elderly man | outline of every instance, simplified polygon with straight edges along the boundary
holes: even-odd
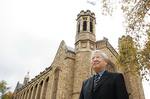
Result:
[[[92,68],[96,73],[95,75],[90,78],[89,78],[83,82],[83,83],[79,99],[129,99],[129,97],[126,88],[123,76],[121,73],[113,73],[109,72],[106,70],[106,66],[111,65],[109,64],[110,60],[109,61],[108,56],[106,54],[99,50],[97,50],[93,52],[91,60]]]

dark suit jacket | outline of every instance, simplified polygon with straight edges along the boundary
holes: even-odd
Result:
[[[126,88],[123,76],[121,73],[113,73],[106,71],[105,71],[102,76],[99,82],[98,83],[96,90],[94,92],[93,90],[94,76],[84,81],[82,87],[79,99],[129,99],[129,98]]]

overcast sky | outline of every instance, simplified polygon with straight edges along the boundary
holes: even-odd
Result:
[[[89,9],[96,14],[96,39],[99,40],[104,38],[102,37],[107,37],[112,45],[117,51],[118,38],[124,33],[124,29],[122,25],[123,19],[119,10],[115,13],[114,13],[113,17],[108,17],[101,15],[100,0],[93,0],[97,5],[91,5],[85,0],[0,0],[0,80],[6,80],[12,91],[15,88],[17,81],[23,82],[24,76],[30,71],[30,79],[37,75],[47,67],[49,67],[51,64],[61,41],[64,40],[67,45],[74,48],[75,35],[76,31],[76,21],[77,15],[81,10],[85,10]],[[150,86],[147,82],[144,82],[144,87],[146,95],[146,99],[150,99],[150,96],[148,96],[148,89]]]

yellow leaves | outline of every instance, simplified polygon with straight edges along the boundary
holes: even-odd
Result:
[[[2,80],[1,82],[0,80],[0,93],[3,93],[5,91],[7,83],[6,82]]]
[[[119,50],[118,61],[118,65],[126,72],[130,72],[132,74],[144,76],[146,75],[144,71],[146,70],[150,70],[150,39],[147,40],[143,49],[137,49],[136,43],[133,41],[132,37],[128,36],[121,36],[123,37],[119,39]]]
[[[133,41],[132,37],[128,36],[122,36],[122,37],[119,41],[119,50],[118,63],[121,67],[121,68],[127,72],[131,72],[138,73],[138,72],[137,68],[139,67],[138,63],[137,54],[137,48],[136,50],[135,45]]]
[[[2,95],[2,99],[12,99],[12,93],[10,91],[6,93],[6,92],[9,88],[10,87],[7,87],[7,85],[6,81],[2,80],[1,82],[0,80],[0,92]]]
[[[150,38],[146,43],[142,52],[141,51],[142,57],[142,61],[141,61],[145,68],[148,68],[150,71]]]

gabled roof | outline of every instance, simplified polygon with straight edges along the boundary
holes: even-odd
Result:
[[[109,49],[112,53],[112,55],[113,53],[116,58],[118,55],[117,51],[116,51],[112,45],[111,45],[106,37],[104,37],[103,40],[100,40],[96,41],[96,48],[104,48],[104,47]],[[103,46],[98,46],[98,45],[102,45]]]
[[[29,83],[25,85],[28,86],[31,82],[32,83],[33,82],[41,76],[43,75],[52,69],[53,62],[54,64],[57,60],[56,61],[57,57],[61,57],[62,52],[61,54],[62,51],[66,53],[67,55],[67,53],[71,53],[71,55],[75,55],[75,51],[72,47],[66,46],[65,42],[63,41],[65,40],[62,40],[57,51],[53,60],[52,64],[42,72],[40,72],[40,74],[36,76],[34,76],[36,77],[30,80],[32,81],[27,82]],[[18,82],[14,91],[15,92],[19,91],[18,90],[18,89],[22,89],[24,86],[24,84],[22,84]]]

